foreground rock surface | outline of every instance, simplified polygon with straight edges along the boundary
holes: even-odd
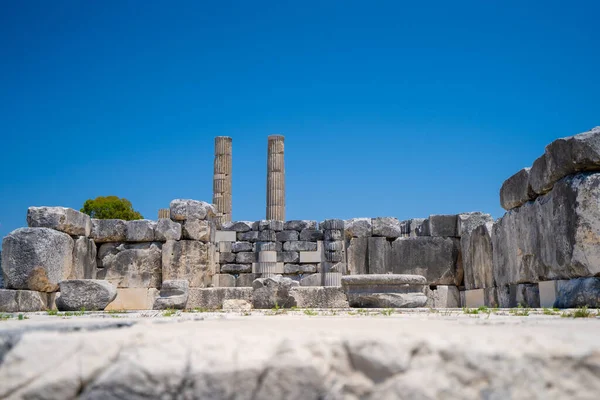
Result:
[[[186,323],[170,322],[184,317],[159,318],[162,323],[148,322],[153,318],[137,318],[138,324],[126,328],[128,319],[103,319],[103,324],[91,321],[91,331],[64,333],[40,330],[23,333],[23,329],[34,321],[3,322],[0,341],[18,335],[4,355],[0,367],[0,397],[60,399],[74,398],[91,399],[205,398],[210,399],[432,399],[442,398],[477,399],[594,399],[600,391],[600,373],[597,362],[600,349],[597,339],[600,320],[538,319],[529,324],[527,318],[508,316],[501,319],[466,316],[451,318],[402,315],[361,317],[253,316],[222,317],[193,321],[200,314],[188,314]],[[67,326],[75,321],[60,320]],[[6,327],[16,327],[9,335]]]
[[[108,282],[103,280],[97,280],[86,279],[82,280],[65,280],[60,283],[60,295],[56,301],[57,308],[62,311],[77,311],[82,309],[89,310],[104,310],[108,304],[116,298],[117,294],[117,288]]]

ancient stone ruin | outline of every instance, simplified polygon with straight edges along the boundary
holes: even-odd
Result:
[[[126,310],[203,308],[207,309],[293,307],[424,307],[441,308],[468,307],[600,307],[600,126],[584,133],[552,142],[537,160],[505,181],[500,190],[500,202],[507,212],[496,222],[488,213],[470,212],[452,215],[433,215],[401,221],[393,217],[285,221],[285,189],[284,136],[276,135],[268,137],[266,212],[265,221],[232,220],[232,138],[216,137],[212,203],[186,199],[173,200],[168,209],[160,209],[158,221],[97,220],[75,210],[61,207],[30,207],[27,212],[27,226],[13,231],[2,240],[2,285],[0,292],[0,312],[19,312],[51,309],[70,310]]]

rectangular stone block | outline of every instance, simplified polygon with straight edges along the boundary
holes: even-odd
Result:
[[[114,310],[152,310],[155,299],[158,297],[160,291],[155,288],[117,288],[117,296],[113,302],[109,303],[105,310],[107,311]]]
[[[295,306],[301,308],[348,308],[349,306],[346,295],[340,287],[295,287],[290,290],[290,296],[294,298]]]
[[[235,242],[231,243],[231,251],[235,253],[240,252],[249,252],[254,251],[253,246],[253,244],[249,242]]]
[[[391,258],[391,246],[386,237],[368,237],[368,274],[384,274],[392,271]]]
[[[277,255],[277,262],[292,263],[298,263],[299,261],[299,252],[278,252]]]
[[[213,287],[236,287],[236,278],[234,275],[228,274],[215,274],[213,277],[213,282],[212,280]]]
[[[322,230],[312,229],[305,229],[301,231],[299,236],[299,240],[304,241],[312,241],[310,242],[322,241],[324,237],[324,233]]]
[[[210,309],[221,309],[224,300],[234,299],[245,300],[251,303],[253,290],[251,287],[238,287],[234,288],[190,288],[188,300],[186,308],[191,309],[195,308]]]
[[[283,250],[286,251],[317,251],[317,243],[313,242],[303,241],[288,241],[290,242],[285,242],[283,245]]]
[[[233,248],[232,244],[235,242],[229,242],[221,241],[223,242],[218,242],[218,248],[220,253],[231,253],[233,252],[232,248]]]
[[[223,242],[221,241],[228,242],[234,242],[237,240],[236,233],[235,231],[225,231],[217,230],[215,233],[215,241],[218,242]]]
[[[485,297],[483,289],[476,289],[472,290],[464,290],[465,302],[464,307],[471,308],[477,308],[485,306]]]
[[[261,274],[284,274],[284,263],[280,262],[259,262],[252,264],[252,273]]]
[[[323,286],[323,277],[321,273],[316,273],[312,274],[308,274],[302,277],[300,281],[300,286]]]
[[[299,240],[299,234],[297,231],[293,230],[284,230],[286,231],[277,232],[276,235],[276,240],[282,242],[291,241],[295,241]]]
[[[537,284],[518,284],[514,285],[509,285],[509,307],[512,308],[520,306],[534,308],[539,308],[540,304],[539,289]]]
[[[446,237],[456,237],[460,236],[457,230],[457,215],[430,215],[428,219],[429,221],[429,236]]]
[[[188,280],[190,287],[206,287],[212,283],[212,276],[216,271],[217,267],[213,258],[213,253],[215,249],[214,245],[198,241],[188,240],[183,240],[179,241],[168,241],[163,245],[162,262],[162,280]]]
[[[560,308],[574,308],[586,306],[593,308],[600,308],[600,277],[590,277],[588,278],[581,278],[557,281],[556,286],[556,298],[554,306]]]
[[[234,263],[236,259],[236,254],[234,253],[224,252],[220,252],[219,255],[219,261],[221,264],[230,263]]]
[[[255,279],[260,278],[260,274],[248,273],[242,273],[237,276],[235,287],[252,287],[252,284]]]
[[[158,288],[162,285],[163,266],[164,262],[163,258],[168,256],[162,253],[162,248],[166,247],[169,252],[172,248],[169,243],[180,243],[173,241],[168,241],[164,244],[159,242],[130,244],[124,243],[106,243],[101,245],[98,250],[99,266],[102,266],[104,275],[103,279],[107,280],[118,288],[147,288],[151,287]]]
[[[317,251],[302,252],[304,251],[299,252],[299,263],[319,263],[324,260],[324,254],[323,242],[319,241],[315,244],[317,244]]]
[[[347,247],[347,255],[348,273],[352,275],[361,274],[368,274],[368,263],[369,259],[368,248],[368,237],[357,237],[349,240],[349,243]]]
[[[251,266],[254,264],[222,264],[220,268],[220,272],[222,273],[235,274],[248,273],[252,272],[253,267]]]
[[[257,253],[251,252],[239,252],[234,254],[236,254],[236,263],[250,263],[257,262],[258,258],[257,257]]]
[[[426,292],[428,299],[427,306],[434,308],[459,308],[461,304],[460,296],[460,292],[456,286],[439,285],[433,289],[427,289]]]
[[[278,260],[278,252],[274,251],[262,251],[258,253],[258,262],[277,262]]]
[[[0,289],[0,312],[5,312],[9,313],[16,312],[26,312],[43,311],[49,308],[49,294],[41,292],[28,290],[22,290]]]

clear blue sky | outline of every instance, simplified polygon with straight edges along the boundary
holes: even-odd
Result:
[[[342,1],[201,2],[109,1],[4,1],[0,15],[0,180],[0,237],[25,224],[26,210],[29,205],[61,205],[79,209],[86,199],[102,195],[126,196],[145,217],[156,219],[158,208],[166,207],[173,198],[212,200],[213,137],[221,135],[233,136],[233,217],[237,219],[264,219],[267,135],[278,133],[286,136],[287,219],[317,219],[367,216],[424,217],[430,214],[482,210],[501,217],[498,191],[504,179],[533,161],[550,141],[600,125],[600,3],[596,1],[467,1],[392,2]]]

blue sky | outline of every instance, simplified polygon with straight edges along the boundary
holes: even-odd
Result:
[[[462,1],[454,2],[346,1],[208,2],[105,1],[101,2],[53,1],[4,2],[0,16],[0,199],[0,237],[25,224],[26,210],[29,205],[61,205],[79,209],[86,199],[102,195],[126,196],[145,217],[152,218],[174,198],[212,199],[213,139],[219,135],[233,136],[233,218],[254,220],[264,218],[267,135],[277,133],[286,136],[287,218],[292,219],[346,218],[364,216],[424,217],[430,214],[480,210],[501,217],[498,192],[503,180],[538,157],[549,141],[600,125],[600,31],[598,25],[599,1]]]

